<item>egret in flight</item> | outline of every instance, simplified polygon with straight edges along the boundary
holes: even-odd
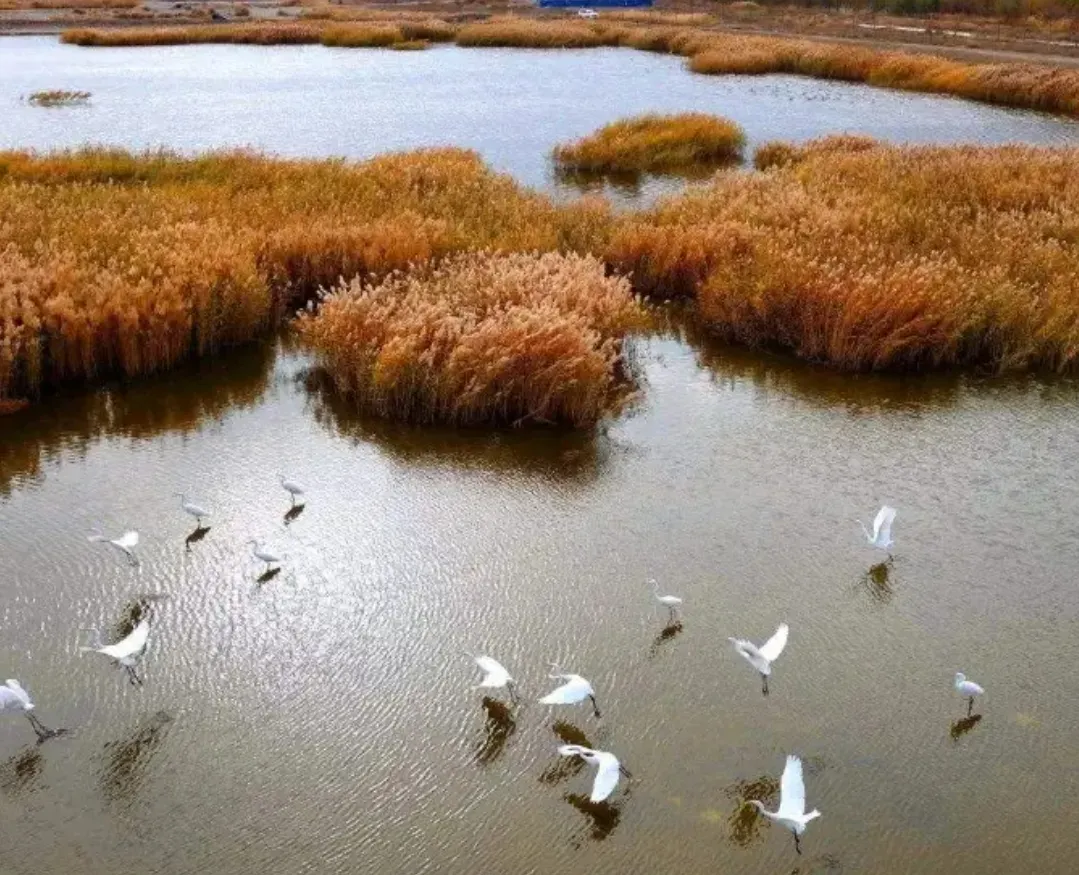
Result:
[[[891,533],[891,528],[897,514],[897,510],[885,504],[878,512],[874,520],[872,533],[868,530],[862,521],[856,520],[861,527],[870,545],[887,552],[891,555],[890,550],[894,543]]]
[[[539,701],[543,704],[574,704],[579,703],[587,699],[591,700],[596,718],[601,717],[593,688],[587,680],[579,675],[562,673],[557,665],[551,664],[555,672],[548,677],[567,681]]]
[[[39,719],[34,712],[35,707],[27,692],[16,679],[7,679],[4,685],[0,686],[0,714],[21,714],[27,718],[40,742],[44,741],[60,733],[47,728]]]
[[[683,602],[682,598],[672,595],[661,595],[659,589],[659,585],[657,581],[653,579],[648,582],[653,591],[653,595],[657,603],[668,608],[669,612],[669,618],[673,621],[677,610],[679,610]]]
[[[762,692],[768,696],[768,678],[771,673],[773,663],[783,651],[787,643],[790,628],[784,623],[779,626],[771,638],[759,647],[747,640],[734,638],[729,638],[738,654],[742,656],[747,662],[761,674],[762,680]]]
[[[791,830],[794,835],[797,854],[801,854],[800,843],[800,836],[805,832],[808,822],[820,816],[820,812],[815,809],[809,813],[805,813],[806,799],[802,762],[797,756],[788,755],[780,786],[780,803],[777,812],[768,811],[759,800],[750,800],[749,804],[754,806],[765,816]]]
[[[591,803],[600,803],[607,799],[614,791],[618,783],[620,774],[631,777],[629,772],[622,766],[617,758],[610,752],[595,750],[576,744],[559,745],[558,751],[561,756],[579,756],[589,764],[597,767],[597,771],[590,797]]]
[[[499,662],[493,658],[485,655],[478,655],[468,654],[484,674],[484,678],[474,689],[493,688],[507,688],[512,700],[516,703],[518,699],[515,682],[505,667]]]
[[[305,491],[301,485],[294,481],[286,478],[282,475],[278,475],[282,487],[290,494],[293,506],[297,505],[297,498],[302,503],[304,499]]]
[[[99,630],[94,630],[97,639],[93,645],[80,647],[81,651],[98,652],[108,657],[126,670],[132,684],[138,685],[142,683],[135,670],[136,663],[146,650],[150,628],[149,619],[143,619],[135,627],[132,632],[115,644],[107,645],[101,643]]]
[[[111,545],[125,555],[129,563],[133,565],[138,565],[138,559],[134,552],[134,548],[139,544],[139,535],[137,531],[132,530],[126,532],[118,538],[114,539],[109,539],[102,535],[98,534],[93,534],[87,537],[89,542],[96,543],[106,543]]]
[[[272,565],[279,564],[283,561],[283,557],[263,546],[257,540],[249,540],[248,543],[252,548],[253,555],[258,559],[266,563],[266,572],[270,571]]]
[[[973,681],[969,681],[963,673],[960,672],[955,675],[955,680],[954,685],[957,692],[964,697],[968,699],[968,718],[971,714],[973,709],[975,697],[982,695],[986,692],[983,687]]]
[[[201,528],[203,518],[210,516],[209,511],[194,503],[187,501],[183,493],[174,493],[180,500],[182,509],[188,514],[196,519],[197,526]]]

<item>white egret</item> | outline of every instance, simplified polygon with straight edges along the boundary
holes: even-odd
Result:
[[[759,800],[750,800],[749,804],[753,805],[765,816],[791,830],[794,835],[797,854],[801,854],[800,837],[805,831],[808,822],[820,816],[820,812],[815,809],[809,813],[805,812],[806,798],[802,762],[797,756],[788,755],[780,786],[780,803],[777,812],[768,811]]]
[[[579,756],[591,765],[596,766],[597,770],[589,800],[594,803],[603,802],[612,794],[618,783],[620,774],[631,777],[629,772],[622,766],[616,756],[609,752],[596,750],[574,744],[559,745],[558,751],[561,756]]]
[[[95,543],[105,543],[110,544],[126,556],[130,564],[134,565],[138,565],[138,559],[134,552],[134,548],[139,544],[139,534],[134,529],[126,532],[117,539],[109,539],[102,535],[98,534],[93,534],[88,537],[88,541]]]
[[[95,634],[97,640],[91,646],[82,646],[80,650],[100,653],[108,657],[126,670],[132,684],[142,684],[135,670],[135,665],[147,648],[150,625],[149,619],[142,619],[129,634],[118,642],[110,645],[104,645],[100,639],[100,631],[92,630]]]
[[[894,543],[891,534],[891,528],[897,514],[897,510],[885,504],[878,512],[874,520],[872,533],[868,530],[862,521],[856,520],[861,527],[870,545],[888,552],[890,557],[890,550]]]
[[[768,695],[768,678],[772,670],[772,664],[783,651],[787,643],[789,632],[788,624],[782,623],[771,638],[759,647],[747,640],[734,638],[727,639],[733,643],[736,652],[740,655],[762,675],[762,690],[764,694]]]
[[[553,679],[560,679],[567,682],[539,700],[543,704],[574,704],[579,703],[587,699],[591,700],[595,716],[600,719],[601,715],[593,688],[587,680],[579,675],[562,673],[557,665],[553,664],[554,673],[548,675]]]
[[[260,542],[253,540],[249,540],[248,543],[252,548],[253,555],[258,559],[266,563],[266,571],[268,572],[273,564],[280,564],[284,557],[273,552],[260,544]]]
[[[515,681],[503,665],[491,657],[484,655],[467,654],[473,659],[476,664],[484,673],[484,677],[474,689],[491,688],[507,688],[514,702],[518,701]]]
[[[27,718],[40,741],[44,741],[58,733],[47,728],[39,719],[34,712],[35,707],[27,692],[16,679],[7,679],[4,685],[0,687],[0,714],[21,714]]]
[[[196,519],[197,526],[201,528],[202,524],[202,519],[209,516],[209,511],[194,503],[187,501],[184,493],[174,493],[174,495],[180,498],[182,509],[188,514]]]
[[[978,684],[967,679],[964,673],[958,672],[955,676],[955,680],[954,685],[957,692],[964,697],[968,699],[968,717],[971,715],[976,697],[984,694],[986,690]]]
[[[295,506],[298,498],[302,501],[305,494],[305,490],[301,485],[294,481],[286,478],[282,475],[278,475],[282,487],[290,494],[293,506]]]
[[[656,602],[668,608],[671,620],[673,620],[677,611],[683,603],[682,598],[672,595],[661,595],[659,589],[659,585],[657,581],[653,579],[648,582],[653,590],[653,594]]]

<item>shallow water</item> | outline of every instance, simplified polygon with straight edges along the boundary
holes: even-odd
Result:
[[[790,76],[720,77],[689,74],[682,58],[622,49],[560,51],[438,47],[422,52],[294,47],[183,46],[146,49],[75,48],[43,36],[0,38],[0,148],[52,148],[99,142],[139,149],[164,145],[188,151],[247,145],[285,155],[369,157],[385,151],[451,144],[477,149],[493,166],[533,186],[574,191],[553,177],[548,155],[556,144],[588,134],[605,123],[641,112],[707,111],[727,116],[744,126],[751,146],[772,139],[800,140],[849,130],[897,142],[1079,143],[1079,122],[1038,113],[1003,109],[955,99]],[[93,92],[90,106],[45,109],[20,102],[21,95],[55,87]],[[619,194],[631,198],[636,189],[624,186]]]

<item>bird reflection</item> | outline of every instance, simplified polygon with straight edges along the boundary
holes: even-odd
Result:
[[[620,807],[607,801],[599,802],[592,802],[588,796],[583,794],[567,794],[564,798],[571,805],[591,820],[589,837],[594,841],[602,841],[609,837],[613,830],[618,826],[622,813]]]
[[[505,703],[490,697],[483,697],[481,704],[486,716],[483,738],[475,745],[475,758],[480,765],[488,765],[500,757],[509,738],[515,733],[517,726],[512,710]]]
[[[185,537],[185,549],[190,550],[191,545],[197,543],[206,537],[211,527],[207,526],[200,526]]]
[[[674,621],[663,628],[653,641],[649,653],[650,657],[655,657],[664,643],[672,640],[680,634],[683,630],[683,624],[679,621]]]
[[[151,618],[155,602],[168,597],[161,594],[146,593],[138,596],[126,605],[116,624],[109,632],[113,640],[120,640],[130,635],[142,620]]]
[[[7,795],[18,796],[27,791],[35,789],[44,767],[44,759],[39,748],[37,746],[27,748],[0,764],[0,786]]]
[[[556,761],[547,767],[538,779],[545,784],[556,784],[580,772],[586,765],[585,761],[577,757],[566,757],[558,756]],[[592,743],[581,729],[565,721],[558,721],[552,726],[552,730],[563,744],[573,744],[589,748],[593,747]]]
[[[165,729],[174,719],[166,711],[158,711],[147,720],[125,739],[105,744],[103,762],[100,778],[102,791],[108,801],[121,802],[135,795],[145,778],[148,764],[163,740]]]
[[[892,598],[894,593],[890,583],[891,561],[887,560],[869,568],[860,581],[862,587],[877,604],[887,604]]]
[[[278,567],[270,568],[258,577],[256,581],[259,584],[264,584],[272,580],[281,573],[281,568],[279,565]]]
[[[731,841],[740,847],[747,847],[761,837],[761,828],[767,821],[754,806],[748,804],[749,800],[759,800],[770,805],[774,803],[779,790],[779,780],[770,775],[764,775],[752,780],[739,780],[725,789],[725,795],[736,802],[736,806],[727,821]]]
[[[288,509],[283,518],[286,526],[290,524],[300,516],[304,511],[306,506],[303,504],[296,504]]]
[[[951,724],[950,729],[950,736],[955,741],[959,741],[963,736],[972,731],[983,718],[982,714],[975,714],[958,720]]]

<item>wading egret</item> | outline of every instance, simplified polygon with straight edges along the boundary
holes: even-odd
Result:
[[[295,506],[298,498],[302,502],[304,498],[305,491],[301,485],[292,480],[286,478],[282,475],[278,475],[282,487],[290,494],[293,506]]]
[[[963,673],[961,671],[955,675],[955,680],[954,685],[957,692],[964,697],[968,699],[968,718],[971,714],[976,696],[984,695],[985,691],[979,684],[969,681]]]
[[[126,532],[117,539],[109,539],[102,535],[98,534],[93,534],[87,537],[89,542],[96,543],[106,543],[111,545],[125,555],[130,564],[134,565],[138,565],[138,560],[134,552],[134,548],[139,544],[139,535],[137,531],[132,530]]]
[[[878,512],[874,520],[872,533],[868,530],[862,521],[856,520],[861,527],[870,545],[882,550],[889,552],[894,543],[891,534],[891,528],[897,514],[897,510],[885,504]]]
[[[562,673],[557,665],[553,664],[554,673],[549,674],[549,678],[564,680],[564,684],[539,700],[543,704],[574,704],[579,703],[587,699],[591,700],[595,716],[600,719],[601,715],[593,688],[587,680],[579,675]]]
[[[784,623],[779,626],[771,638],[759,647],[744,639],[731,638],[727,639],[732,642],[736,651],[740,655],[762,675],[762,693],[768,694],[768,678],[772,670],[772,664],[783,651],[787,643],[790,628]]]
[[[519,701],[514,680],[504,666],[496,660],[486,655],[478,655],[468,654],[484,674],[484,678],[474,689],[489,688],[507,688],[514,702]]]
[[[108,657],[127,671],[131,683],[139,685],[142,683],[135,670],[135,666],[138,660],[144,653],[147,646],[150,627],[149,619],[143,619],[138,624],[127,636],[116,643],[109,645],[104,645],[100,639],[100,631],[92,629],[97,639],[93,645],[80,647],[80,650],[100,653]]]
[[[670,619],[673,620],[677,610],[679,609],[683,602],[682,598],[672,595],[661,595],[659,589],[659,585],[657,581],[653,579],[648,582],[652,590],[656,602],[668,608],[670,615]]]
[[[39,720],[34,712],[35,707],[27,692],[16,679],[7,679],[4,685],[0,687],[0,714],[9,715],[21,714],[27,718],[39,740],[44,741],[60,733],[49,729]]]
[[[580,745],[572,744],[558,746],[558,753],[563,756],[579,756],[591,765],[596,766],[597,770],[590,797],[591,802],[598,803],[607,799],[614,791],[619,780],[620,773],[629,778],[630,774],[613,754],[605,751],[594,750]]]
[[[798,756],[788,755],[780,786],[780,803],[777,812],[768,811],[760,801],[750,799],[749,804],[753,805],[765,816],[791,830],[794,835],[797,854],[801,854],[800,837],[805,831],[808,822],[820,816],[820,812],[816,809],[805,814],[806,797],[802,763]]]
[[[284,557],[278,555],[260,544],[260,542],[253,540],[249,540],[248,543],[252,548],[253,555],[258,559],[266,563],[266,572],[270,570],[271,565],[282,563]]]
[[[185,512],[196,519],[197,526],[201,528],[202,524],[202,518],[210,516],[209,511],[194,503],[187,501],[183,493],[174,493],[174,495],[180,498],[181,506]]]

